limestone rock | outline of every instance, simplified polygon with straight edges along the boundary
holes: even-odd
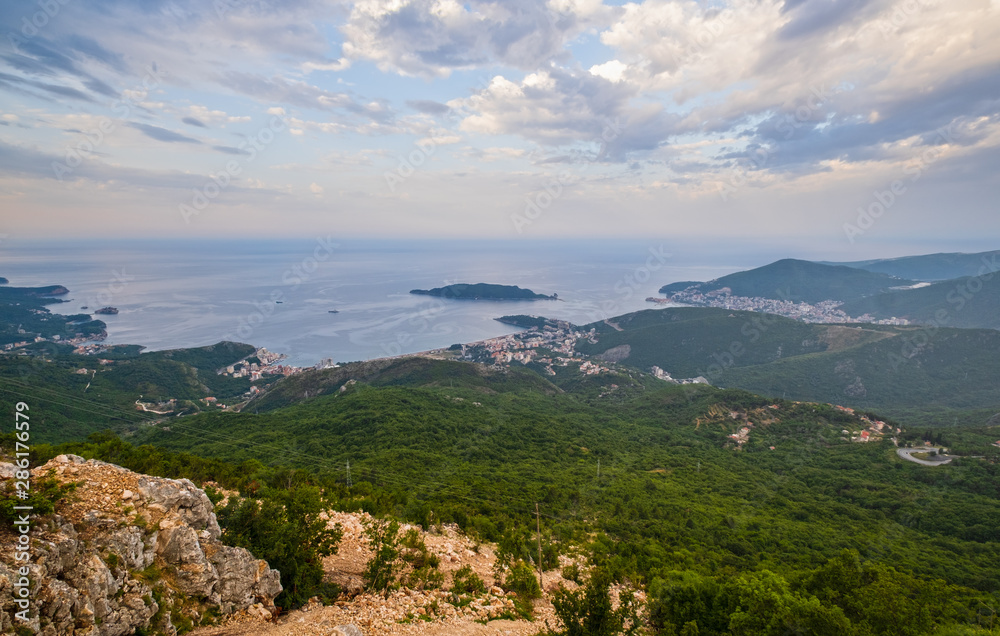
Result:
[[[29,570],[32,584],[31,605],[38,614],[28,623],[14,622],[19,563],[13,563],[13,551],[0,552],[0,632],[5,633],[23,625],[44,636],[81,633],[90,636],[128,636],[140,628],[176,635],[169,611],[162,613],[157,625],[150,624],[160,607],[153,594],[170,608],[180,607],[181,598],[197,599],[197,607],[185,602],[183,611],[196,620],[213,606],[224,615],[251,609],[260,618],[271,618],[274,598],[281,592],[280,574],[242,548],[227,547],[219,541],[221,533],[210,499],[189,480],[163,479],[136,474],[118,466],[71,455],[61,455],[31,472],[35,480],[51,472],[58,481],[79,483],[73,497],[57,506],[57,513],[38,519],[32,531]],[[13,464],[0,464],[0,492],[13,488]]]

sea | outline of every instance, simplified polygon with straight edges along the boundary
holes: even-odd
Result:
[[[97,316],[107,323],[107,344],[142,344],[148,351],[203,346],[226,340],[249,343],[287,356],[286,364],[308,367],[325,361],[346,362],[400,355],[477,341],[519,331],[495,319],[508,314],[538,315],[582,325],[633,311],[664,307],[645,301],[665,284],[682,280],[706,280],[771,262],[775,255],[752,252],[712,253],[656,240],[578,241],[397,240],[343,239],[327,236],[300,240],[92,240],[47,242],[7,241],[0,247],[0,273],[13,286],[63,285],[70,290],[65,302],[48,306],[51,311],[64,314],[91,313],[104,306],[117,307],[119,314]],[[451,300],[411,294],[410,290],[478,282],[515,285],[546,295],[557,294],[558,300],[520,301]]]

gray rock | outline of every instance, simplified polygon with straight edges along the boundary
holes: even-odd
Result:
[[[353,625],[346,625],[334,627],[330,636],[363,636],[363,632],[357,626]]]
[[[38,615],[24,626],[46,636],[75,633],[90,636],[128,636],[140,628],[176,635],[167,611],[155,625],[150,624],[160,607],[153,597],[151,585],[156,585],[164,602],[173,604],[182,597],[198,600],[200,614],[215,605],[224,615],[256,606],[273,609],[274,598],[282,591],[279,573],[244,549],[225,546],[219,540],[221,533],[210,499],[189,481],[130,475],[129,481],[140,484],[131,498],[129,510],[118,513],[90,510],[77,528],[58,515],[41,518],[33,530],[29,578],[35,583],[30,600]],[[0,561],[0,634],[22,625],[12,623],[17,573],[12,560],[13,551],[2,551]],[[126,469],[72,455],[61,455],[34,472],[35,476],[61,466],[72,466],[74,481],[87,480],[87,467],[110,467],[128,476]],[[165,575],[161,580],[147,581],[150,566],[155,563]],[[152,522],[152,527],[132,525],[137,516]],[[0,464],[0,475],[11,471]],[[119,483],[107,483],[107,487],[120,487]]]

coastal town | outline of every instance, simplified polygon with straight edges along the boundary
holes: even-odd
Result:
[[[576,351],[576,345],[581,339],[596,345],[598,336],[596,328],[584,331],[579,327],[568,322],[547,319],[535,316],[516,316],[497,319],[502,322],[528,328],[521,332],[484,340],[460,346],[460,359],[492,365],[499,368],[519,364],[526,366],[532,365],[547,375],[554,376],[562,369],[576,371],[585,376],[592,376],[616,371],[610,364],[598,358],[591,358]],[[658,379],[675,384],[708,383],[704,378],[674,379],[669,373],[658,367],[654,367],[649,371]]]
[[[808,303],[757,297],[733,296],[730,288],[726,287],[708,292],[703,292],[692,286],[684,290],[676,292],[665,298],[649,297],[646,301],[658,304],[677,303],[689,305],[748,311],[773,314],[806,322],[824,324],[863,323],[904,326],[909,324],[908,320],[901,318],[877,319],[868,313],[853,318],[839,308],[842,302],[829,300],[813,304]]]

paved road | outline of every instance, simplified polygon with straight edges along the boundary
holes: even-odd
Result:
[[[925,453],[936,449],[940,454],[942,449],[929,447],[921,448],[898,448],[896,452],[902,458],[912,462],[927,466],[940,466],[951,462],[953,458],[942,459],[935,461],[930,461],[913,457],[913,453]]]

